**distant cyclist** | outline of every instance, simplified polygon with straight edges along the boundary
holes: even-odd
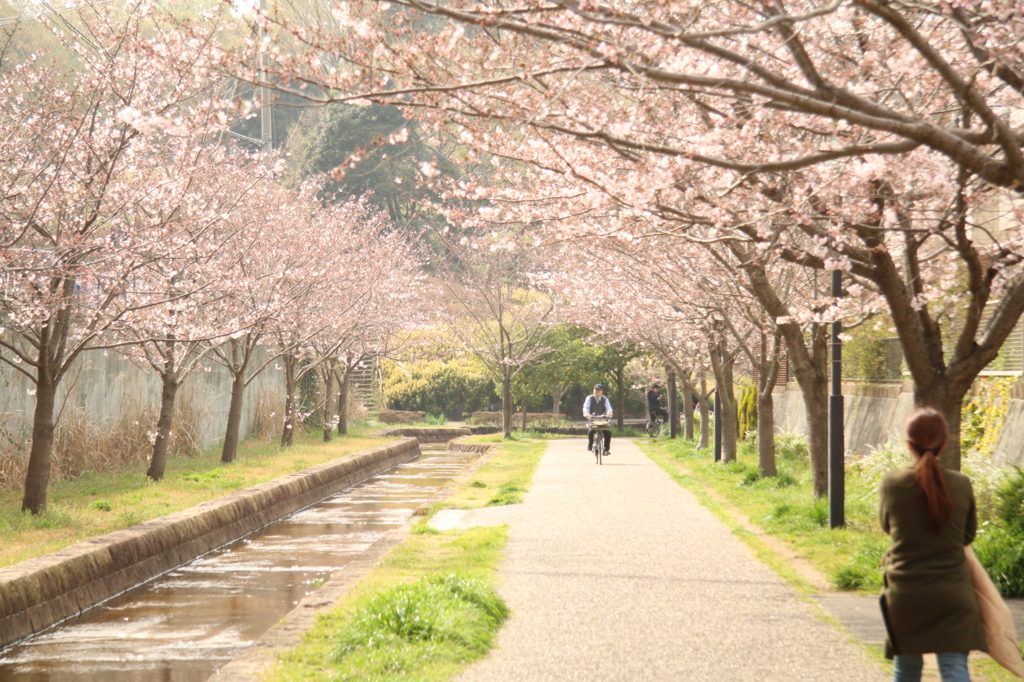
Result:
[[[603,395],[603,386],[600,384],[596,384],[592,394],[586,398],[583,408],[583,414],[585,419],[589,420],[591,416],[600,416],[605,417],[610,420],[613,415],[613,411],[610,402],[607,397]],[[610,455],[610,446],[611,434],[610,430],[604,430],[605,451],[604,456]],[[588,430],[588,452],[593,447],[593,439],[596,431]]]
[[[669,417],[667,411],[661,404],[660,385],[655,383],[647,393],[647,400],[650,417],[653,420],[655,416],[659,416],[663,422],[667,422]]]

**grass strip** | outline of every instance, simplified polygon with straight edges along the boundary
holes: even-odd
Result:
[[[485,506],[507,505],[521,502],[546,447],[546,441],[520,438],[502,441],[499,437],[500,450],[475,472],[471,479],[457,490],[442,506],[469,509]],[[496,442],[483,440],[491,436],[470,437],[466,442]]]
[[[336,436],[332,442],[324,443],[319,432],[296,437],[295,445],[283,449],[276,441],[247,441],[241,445],[236,462],[225,464],[220,463],[220,446],[211,446],[195,457],[171,458],[163,481],[155,483],[148,479],[143,470],[100,473],[90,472],[74,480],[56,483],[50,487],[48,509],[43,515],[35,516],[20,512],[22,491],[0,491],[0,567],[56,551],[72,544],[164,515],[350,454],[389,442],[395,439],[364,436],[372,429],[356,428],[347,436]]]
[[[441,532],[423,523],[413,527],[410,537],[397,547],[333,609],[321,615],[298,647],[280,655],[278,663],[261,678],[269,682],[343,682],[351,680],[447,681],[487,653],[509,612],[493,588],[507,537],[507,526],[491,526]],[[527,489],[546,446],[545,442],[506,440],[473,475],[465,478],[447,502],[434,507],[478,508],[492,503],[495,497],[503,496],[500,504],[511,504]]]

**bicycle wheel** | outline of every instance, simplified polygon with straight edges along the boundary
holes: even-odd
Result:
[[[646,431],[649,436],[653,438],[659,435],[661,426],[661,422],[652,420],[647,423],[646,427]]]
[[[596,458],[596,464],[603,465],[604,440],[603,433],[599,432],[595,437],[594,450]]]

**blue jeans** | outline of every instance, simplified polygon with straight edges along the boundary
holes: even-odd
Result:
[[[942,682],[970,682],[967,662],[968,658],[967,652],[946,652],[936,654]],[[895,665],[894,674],[894,682],[920,682],[923,664],[923,659],[921,655],[895,655],[894,660]]]

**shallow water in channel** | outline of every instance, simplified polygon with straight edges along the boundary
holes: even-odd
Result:
[[[380,474],[268,526],[247,537],[205,555],[54,628],[0,651],[0,682],[83,682],[87,681],[142,682],[199,682],[206,679],[269,629],[330,574],[345,567],[385,533],[405,523],[416,508],[433,498],[434,493],[480,455],[469,453],[452,453],[427,445],[419,458]]]

